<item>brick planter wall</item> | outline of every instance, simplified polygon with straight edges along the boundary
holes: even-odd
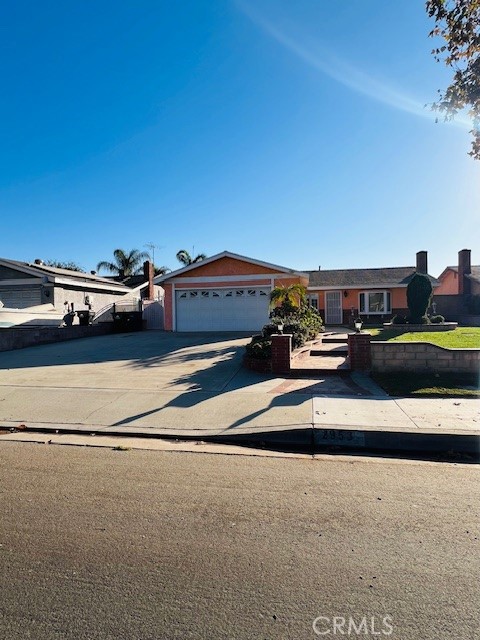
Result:
[[[350,367],[351,371],[359,370],[363,371],[371,369],[371,335],[366,333],[355,333],[348,335],[348,352]]]
[[[247,368],[253,371],[260,373],[271,373],[272,369],[272,363],[271,359],[264,359],[252,358],[246,355],[245,354],[243,361],[243,365]]]
[[[288,373],[291,368],[292,336],[291,334],[274,334],[271,336],[272,342],[272,373]]]
[[[399,372],[432,373],[444,372],[461,373],[472,373],[477,374],[480,370],[480,349],[446,349],[433,344],[417,342],[404,343],[386,342],[371,342],[372,370],[376,372]]]

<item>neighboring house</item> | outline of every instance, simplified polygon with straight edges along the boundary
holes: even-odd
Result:
[[[173,272],[154,278],[155,284],[161,284],[165,291],[164,303],[165,329],[175,331],[258,331],[268,322],[270,293],[273,288],[281,284],[287,286],[294,283],[308,285],[308,274],[225,251],[221,253]]]
[[[435,291],[435,301],[438,313],[442,314],[449,320],[459,320],[468,315],[480,315],[480,266],[471,264],[471,250],[465,249],[458,252],[458,266],[447,266],[438,278],[440,284]]]
[[[327,325],[348,324],[359,315],[365,323],[375,324],[387,321],[395,314],[408,315],[406,289],[415,273],[427,274],[427,251],[421,251],[416,254],[416,266],[357,269],[309,271],[308,297],[311,305],[317,308]],[[432,284],[435,288],[439,282],[429,274]]]
[[[121,283],[117,283],[97,275],[45,266],[40,259],[32,263],[23,262],[0,258],[0,299],[5,307],[20,308],[25,308],[42,304],[52,304],[61,312],[68,305],[76,310],[89,308],[96,311],[132,292],[130,288]]]

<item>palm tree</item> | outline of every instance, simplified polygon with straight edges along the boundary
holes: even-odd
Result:
[[[286,287],[281,285],[273,289],[270,294],[270,307],[283,307],[285,311],[295,309],[301,306],[306,298],[306,287],[300,284],[292,284]]]
[[[132,250],[128,253],[121,249],[115,249],[113,253],[114,257],[114,262],[104,261],[99,262],[97,266],[97,270],[106,270],[117,275],[122,279],[129,276],[135,275],[140,272],[143,264],[143,261],[149,259],[149,254],[145,252],[141,252],[135,249]]]
[[[206,259],[207,256],[203,253],[199,254],[193,258],[192,257],[187,250],[182,249],[177,252],[176,257],[184,266],[188,266]]]
[[[154,274],[155,276],[164,275],[171,271],[171,269],[165,266],[162,266],[158,267],[154,265]]]

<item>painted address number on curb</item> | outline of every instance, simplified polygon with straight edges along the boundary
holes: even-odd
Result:
[[[315,443],[319,445],[323,445],[327,446],[331,445],[340,446],[357,446],[365,447],[365,433],[362,431],[357,431],[333,429],[322,429],[315,429]]]

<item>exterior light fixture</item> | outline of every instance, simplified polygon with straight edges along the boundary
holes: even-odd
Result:
[[[361,319],[359,318],[358,318],[354,320],[354,325],[356,333],[360,333],[362,328],[363,323]]]
[[[343,295],[345,298],[348,297],[348,292],[349,291],[345,290],[343,291]]]
[[[279,323],[277,326],[278,332],[280,335],[283,335],[284,325],[283,323]]]

